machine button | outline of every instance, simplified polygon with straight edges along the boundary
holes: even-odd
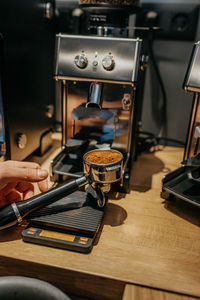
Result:
[[[23,149],[24,149],[27,143],[27,139],[26,135],[22,133],[18,133],[16,137],[16,141],[18,148]]]
[[[77,67],[82,69],[86,67],[88,63],[87,57],[86,56],[81,54],[82,55],[77,55],[74,60],[75,63]]]
[[[98,61],[93,61],[93,65],[94,67],[98,66]]]
[[[106,56],[107,57],[103,58],[102,63],[104,69],[110,71],[114,69],[115,63],[114,58],[113,60],[112,56],[108,56],[110,55]]]

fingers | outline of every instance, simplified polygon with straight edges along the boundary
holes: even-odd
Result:
[[[21,193],[23,194],[23,200],[26,200],[34,196],[34,188],[33,184],[32,184],[29,182],[20,182],[16,185],[15,189]]]
[[[1,200],[4,198],[3,202],[4,204],[6,200],[6,204],[18,201],[25,200],[33,196],[34,196],[34,185],[29,182],[14,182],[7,184],[6,187],[1,190],[1,194],[0,201],[2,204]]]
[[[15,187],[16,190],[22,193],[23,193],[23,200],[25,200],[29,198],[34,196],[34,185],[29,182],[19,182]],[[41,192],[44,192],[48,190],[48,184],[46,179],[38,183],[38,186]]]
[[[11,191],[6,195],[5,196],[3,195],[0,196],[0,208],[11,203],[16,202],[21,200],[21,196],[20,195],[17,191],[13,190]]]
[[[16,180],[21,181],[37,182],[45,179],[49,176],[47,170],[41,169],[39,165],[34,163],[22,162],[18,162],[6,161],[8,162],[4,162],[0,163],[0,182],[3,184],[7,182],[16,181]],[[22,167],[18,167],[20,163]]]
[[[39,164],[32,162],[16,161],[10,160],[8,160],[2,163],[4,164],[8,167],[17,168],[26,168],[39,169],[41,168]]]
[[[1,207],[10,203],[18,201],[25,200],[33,196],[34,196],[34,186],[30,182],[37,182],[39,188],[41,192],[47,191],[48,187],[47,180],[48,174],[47,170],[41,169],[40,165],[36,163],[28,162],[8,161],[0,162],[0,207]]]
[[[8,202],[6,198],[7,197],[2,196],[0,198],[0,208],[8,204]]]
[[[24,192],[23,195],[23,200],[26,200],[34,196],[34,191],[32,190],[28,190]]]
[[[48,183],[47,179],[44,180],[37,183],[40,191],[43,192],[47,191],[48,189]]]
[[[21,200],[21,196],[18,192],[13,190],[14,191],[12,191],[8,194],[6,195],[6,199],[8,203],[16,202]]]
[[[11,202],[17,201],[26,200],[34,196],[34,186],[32,183],[24,181],[16,182],[15,181],[7,184],[0,192],[0,207]],[[38,183],[39,188],[41,192],[44,192],[48,190],[48,184],[46,179]]]
[[[7,194],[9,194],[11,190],[13,190],[15,187],[17,183],[18,182],[12,182],[7,184],[6,183],[5,187],[4,187],[0,190],[0,194],[3,196],[7,196]]]

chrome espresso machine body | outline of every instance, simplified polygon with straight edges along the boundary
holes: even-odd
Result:
[[[68,177],[77,178],[81,176],[83,172],[82,165],[82,158],[84,153],[90,150],[97,149],[108,149],[112,148],[118,150],[123,153],[124,158],[123,182],[121,185],[127,191],[129,181],[131,165],[136,155],[136,143],[138,127],[138,111],[141,111],[140,105],[137,101],[138,84],[141,70],[142,42],[140,39],[105,37],[58,34],[57,38],[55,72],[55,78],[58,82],[62,99],[62,151],[52,162],[52,178],[56,181],[64,180]]]
[[[188,131],[186,142],[184,155],[181,167],[166,175],[163,179],[162,197],[167,200],[171,200],[177,198],[185,201],[193,205],[200,207],[200,139],[200,42],[198,42],[194,45],[183,86],[185,90],[194,93],[194,97]]]
[[[103,1],[99,0],[83,0],[81,7],[85,6],[85,24],[88,24],[89,32],[83,28],[80,35],[61,33],[57,35],[57,39],[55,58],[55,77],[57,85],[58,103],[62,105],[62,150],[51,162],[52,172],[51,180],[59,182],[72,178],[51,190],[56,191],[63,185],[75,183],[76,189],[66,194],[66,189],[63,197],[56,192],[56,202],[30,214],[28,228],[23,231],[23,240],[55,247],[82,252],[91,252],[93,245],[97,245],[103,224],[103,219],[110,191],[124,191],[128,193],[131,165],[137,154],[137,134],[140,122],[144,73],[145,58],[143,54],[143,42],[138,38],[132,38],[127,34],[127,21],[130,13],[138,10],[139,0],[107,0]],[[120,153],[120,160],[107,165],[89,160],[87,155],[101,153],[109,155],[110,152]],[[85,183],[84,189],[82,179]],[[77,191],[77,187],[82,188]]]

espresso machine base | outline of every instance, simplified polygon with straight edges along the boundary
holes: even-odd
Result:
[[[100,231],[101,225],[105,210],[106,209],[97,207],[95,195],[93,195],[89,192],[76,191],[70,195],[61,199],[50,205],[38,211],[31,214],[27,220],[29,224],[26,229],[22,231],[22,237],[25,242],[29,242],[37,244],[69,250],[85,253],[87,253],[91,251],[97,235]]]

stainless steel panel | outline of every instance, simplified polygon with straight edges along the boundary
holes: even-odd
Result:
[[[10,0],[6,1],[0,1],[0,31],[3,37],[2,44],[2,80],[3,106],[5,118],[6,140],[7,147],[6,158],[16,160],[23,160],[40,147],[41,137],[53,127],[54,121],[48,113],[49,105],[54,105],[55,97],[55,82],[53,78],[53,63],[55,43],[55,21],[44,18],[45,6],[45,0],[20,0],[16,1]],[[24,149],[20,148],[19,139],[26,136],[26,142]]]
[[[55,76],[58,78],[66,77],[72,79],[77,79],[81,80],[81,78],[85,79],[122,82],[128,82],[133,83],[137,81],[140,57],[140,50],[142,41],[139,39],[111,38],[105,37],[80,36],[60,34],[57,37],[57,46]],[[75,63],[75,57],[78,55],[82,55],[87,59],[86,66],[78,67]],[[105,57],[111,57],[113,60],[113,66],[107,70],[103,67],[102,63]]]
[[[187,71],[185,79],[184,86],[186,90],[195,91],[200,91],[200,42],[197,42],[194,47],[193,50],[191,57],[190,63]]]

